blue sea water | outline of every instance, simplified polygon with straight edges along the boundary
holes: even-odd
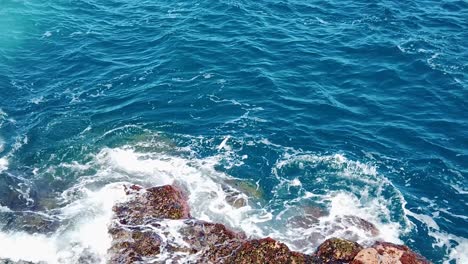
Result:
[[[253,237],[272,236],[295,250],[311,253],[320,242],[331,236],[347,237],[368,245],[377,239],[406,244],[435,263],[468,263],[468,4],[465,0],[375,1],[234,0],[194,1],[0,0],[0,257],[52,263],[103,263],[109,241],[106,232],[112,204],[121,199],[120,190],[123,183],[136,183],[148,186],[175,182],[185,187],[189,194],[193,215],[203,219],[224,223]],[[225,202],[226,188],[232,188],[248,199],[248,206],[236,209]],[[379,230],[378,236],[343,220],[352,215],[373,223]]]

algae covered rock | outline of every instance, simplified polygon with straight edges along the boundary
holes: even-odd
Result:
[[[130,187],[125,186],[125,193],[131,197],[128,201],[113,206],[114,218],[109,230],[112,240],[111,246],[109,250],[109,263],[132,263],[144,261],[145,259],[153,258],[160,254],[162,240],[160,236],[153,231],[152,225],[157,226],[157,222],[162,219],[182,219],[189,218],[189,208],[181,191],[175,187],[170,185],[145,189],[137,185],[131,185]]]
[[[339,238],[331,238],[321,244],[314,255],[308,255],[290,250],[287,245],[271,238],[253,239],[248,239],[243,233],[235,231],[222,224],[203,221],[191,218],[186,198],[180,189],[170,185],[150,188],[146,189],[137,185],[125,186],[125,191],[129,199],[113,207],[114,217],[108,231],[112,239],[111,245],[108,251],[108,263],[164,263],[168,261],[175,263],[220,263],[261,264],[265,263],[292,264],[318,263],[323,264],[351,263],[356,264],[383,264],[387,263],[418,264],[428,263],[424,258],[413,252],[407,247],[383,242],[378,242],[370,248],[365,249],[357,243]],[[377,234],[375,226],[371,223],[355,216],[345,216],[340,219],[342,225],[358,226],[372,234]],[[314,219],[320,218],[323,213],[320,209],[308,211],[308,216]],[[238,197],[235,191],[233,197]]]
[[[126,189],[127,194],[134,196],[127,202],[115,205],[113,208],[116,218],[123,224],[134,225],[143,224],[148,221],[156,219],[182,219],[190,217],[189,208],[185,198],[181,191],[176,187],[169,185],[158,187],[154,187],[146,189],[136,185],[132,185]]]
[[[251,264],[276,263],[280,264],[285,263],[295,264],[304,263],[316,263],[312,261],[312,257],[301,253],[291,251],[286,245],[270,238],[265,238],[263,239],[257,239],[245,241],[232,241],[212,249],[206,252],[205,253],[200,260],[199,263],[228,263]]]
[[[364,248],[355,242],[343,239],[335,238],[331,238],[322,243],[318,248],[315,254],[323,263],[347,263],[353,260],[353,258]]]
[[[206,250],[217,245],[225,243],[232,240],[241,240],[245,239],[245,235],[234,231],[229,229],[225,225],[217,223],[211,223],[203,221],[193,219],[184,221],[184,226],[180,229],[180,233],[183,237],[184,241],[190,246],[192,252],[197,252],[201,251]]]
[[[108,230],[113,239],[111,247],[109,250],[110,263],[133,263],[137,261],[143,261],[145,258],[157,256],[160,252],[161,240],[159,236],[149,230],[144,230],[140,228],[128,229],[115,227]]]

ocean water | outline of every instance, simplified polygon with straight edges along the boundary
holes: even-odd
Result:
[[[468,3],[464,0],[377,1],[231,0],[210,1],[58,0],[0,0],[0,258],[57,263],[103,263],[110,241],[107,230],[113,204],[124,199],[122,184],[134,183],[149,186],[176,183],[187,190],[192,213],[197,218],[223,223],[252,237],[270,236],[301,252],[312,253],[319,243],[331,236],[346,237],[367,245],[379,240],[406,244],[435,263],[468,263]],[[349,219],[363,219],[374,224],[380,231],[376,234],[350,223]],[[235,208],[225,198],[233,193],[248,201],[245,207]]]

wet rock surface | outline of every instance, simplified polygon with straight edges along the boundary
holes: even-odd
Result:
[[[178,188],[169,185],[144,189],[141,186],[134,185],[125,188],[126,193],[133,196],[128,202],[115,205],[113,209],[116,217],[121,224],[134,225],[140,225],[155,219],[177,219],[188,218],[190,217],[188,205],[182,193]]]
[[[245,235],[241,233],[236,232],[229,229],[225,226],[221,224],[212,223],[196,220],[191,220],[189,221],[184,221],[185,225],[180,230],[180,232],[183,236],[184,241],[189,244],[192,252],[198,252],[203,251],[220,244],[233,240],[241,241],[245,239]]]
[[[408,264],[426,264],[431,263],[420,255],[410,250],[407,246],[401,245],[397,245],[392,243],[384,242],[376,242],[372,247],[360,251],[351,263],[354,264],[391,264],[395,263]]]
[[[1,230],[19,230],[24,231],[30,233],[39,233],[48,234],[53,232],[58,229],[60,225],[60,221],[48,215],[34,212],[5,212],[0,214],[0,222],[3,223],[0,227]]]
[[[115,227],[108,230],[113,239],[111,247],[109,250],[111,256],[110,263],[133,263],[137,261],[143,261],[144,258],[153,257],[157,256],[160,252],[161,238],[150,230],[145,230],[141,228],[132,228],[134,229],[119,227]]]
[[[331,238],[322,243],[318,248],[315,254],[321,262],[326,263],[346,263],[352,261],[357,254],[364,248],[357,243],[343,239],[335,238]]]
[[[43,262],[32,262],[20,260],[18,261],[14,261],[10,259],[0,259],[0,264],[47,264]]]
[[[286,245],[270,238],[265,238],[263,239],[258,239],[243,241],[231,241],[220,246],[211,249],[205,252],[200,259],[198,263],[235,263],[246,264],[253,263],[257,264],[268,263],[276,263],[281,264],[292,263],[290,264],[299,263],[313,263],[313,257],[300,253],[291,251]]]
[[[385,263],[424,264],[429,262],[419,255],[413,252],[407,247],[383,242],[379,242],[369,248],[364,248],[358,243],[343,239],[333,238],[327,240],[321,244],[313,255],[308,255],[290,250],[288,246],[271,238],[255,239],[248,239],[243,233],[230,229],[222,224],[207,222],[191,218],[185,195],[181,190],[173,186],[154,187],[146,189],[138,185],[125,186],[125,191],[129,198],[126,202],[114,205],[114,217],[108,231],[112,238],[112,243],[108,253],[108,263],[165,263],[169,260],[173,263],[239,263],[243,264],[254,263],[289,263],[293,264],[306,263],[343,263],[364,264]],[[351,216],[344,216],[342,222],[350,222],[347,224],[360,226],[372,233],[378,232],[373,224],[357,217]]]

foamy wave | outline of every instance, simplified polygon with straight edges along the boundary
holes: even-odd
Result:
[[[0,153],[3,152],[5,143],[4,144],[4,140],[0,137]]]
[[[248,205],[244,207],[238,208],[233,207],[227,200],[228,194],[225,188],[230,186],[222,183],[233,178],[226,174],[216,171],[215,166],[220,158],[212,157],[204,159],[189,159],[167,155],[160,153],[139,153],[130,148],[104,149],[95,157],[102,167],[108,168],[105,177],[123,177],[138,183],[148,186],[157,186],[169,184],[181,185],[188,193],[188,200],[189,204],[192,209],[192,215],[197,218],[203,220],[224,223],[236,229],[243,229],[252,233],[260,233],[259,229],[255,226],[255,222],[259,221],[259,217],[265,213],[261,210],[256,210]]]
[[[239,159],[229,146],[230,141],[227,137],[213,148],[218,148],[218,154],[205,158],[187,157],[152,151],[144,152],[133,146],[125,146],[118,148],[105,148],[93,155],[88,163],[73,162],[60,164],[60,167],[65,168],[80,176],[78,183],[62,193],[61,199],[65,206],[54,211],[65,224],[51,236],[33,235],[22,233],[0,233],[0,245],[6,244],[17,249],[29,245],[40,249],[21,256],[19,251],[9,250],[0,252],[0,258],[21,259],[29,261],[45,261],[49,263],[79,263],[85,258],[104,263],[106,259],[106,253],[111,241],[106,229],[111,220],[113,203],[124,200],[123,184],[134,183],[149,187],[170,184],[177,185],[186,191],[192,216],[201,220],[222,223],[234,229],[242,231],[251,237],[261,237],[270,236],[285,243],[293,249],[307,253],[311,253],[317,245],[330,236],[341,236],[365,243],[379,239],[396,242],[400,242],[399,237],[404,230],[402,223],[391,218],[389,206],[404,206],[404,200],[387,179],[378,174],[374,166],[350,160],[340,154],[325,156],[306,154],[286,154],[275,165],[271,173],[278,179],[272,200],[266,201],[254,194],[255,187],[239,188],[242,181],[215,169],[222,161]],[[291,167],[302,169],[317,166],[324,166],[331,170],[334,176],[355,186],[345,190],[324,190],[320,192],[304,189],[311,175],[295,175],[291,178],[282,172]],[[306,219],[306,225],[294,224],[289,220],[304,214],[304,210],[316,210],[312,207],[307,209],[307,204],[315,204],[327,211],[318,215],[309,212],[313,219]],[[346,222],[349,215],[365,223],[372,223],[380,230],[379,234]],[[392,204],[382,192],[391,188],[392,198],[403,199],[398,203]],[[232,195],[245,201],[241,206],[233,206]],[[317,174],[325,183],[331,176]],[[297,197],[290,199],[290,193],[297,190]],[[367,188],[359,188],[363,183]],[[280,208],[275,206],[281,204]]]
[[[64,226],[52,235],[34,234],[30,234],[23,232],[0,232],[0,258],[7,258],[16,261],[23,260],[37,262],[44,262],[52,264],[59,263],[81,263],[90,259],[95,260],[91,263],[105,263],[106,253],[111,241],[106,229],[111,217],[113,204],[117,202],[125,199],[122,189],[122,183],[113,183],[105,186],[96,192],[89,189],[84,185],[79,188],[82,198],[75,201],[64,207],[59,210],[59,217],[64,220],[72,220],[70,224]]]
[[[291,192],[293,187],[301,197],[291,200],[285,200],[282,211],[278,213],[279,219],[287,219],[287,230],[280,229],[274,233],[274,237],[286,242],[294,249],[309,253],[313,253],[314,247],[310,245],[316,246],[325,239],[332,237],[344,237],[358,242],[362,244],[370,244],[377,240],[383,240],[396,243],[403,243],[399,238],[402,234],[410,231],[412,226],[405,214],[395,218],[393,208],[402,211],[406,202],[401,194],[388,179],[378,173],[376,167],[372,165],[350,160],[341,154],[325,155],[323,156],[297,152],[292,152],[284,155],[276,164],[273,173],[280,182],[275,191],[276,193]],[[301,183],[313,181],[314,189],[304,189],[305,184]],[[292,179],[287,176],[289,171],[295,172]],[[299,238],[293,234],[304,234]]]
[[[7,158],[0,158],[0,173],[8,169],[9,162],[8,162]]]
[[[433,218],[433,217],[422,214],[418,214],[406,209],[406,214],[412,217],[418,221],[426,226],[428,230],[428,235],[435,239],[434,240],[433,247],[444,248],[446,252],[446,257],[443,264],[448,264],[454,261],[457,263],[468,263],[468,239],[450,234],[440,230],[440,228]]]

